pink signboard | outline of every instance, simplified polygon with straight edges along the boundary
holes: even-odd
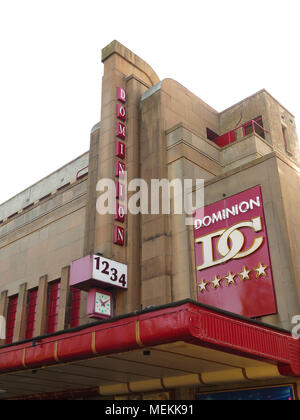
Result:
[[[122,103],[126,103],[127,99],[127,91],[124,89],[120,87],[117,87],[117,100],[121,101]]]
[[[250,318],[255,318],[277,313],[277,309],[274,288],[268,240],[266,228],[261,187],[257,186],[251,189],[200,209],[194,215],[195,256],[196,260],[198,301],[205,304]]]
[[[116,127],[116,136],[121,139],[124,140],[126,139],[126,126],[123,124],[119,122],[117,122]]]
[[[117,109],[116,113],[117,117],[118,118],[124,121],[126,120],[126,117],[127,115],[125,106],[118,104],[117,105]]]
[[[120,141],[117,141],[116,144],[115,152],[116,156],[117,157],[124,160],[126,156],[126,151],[125,153],[126,147],[125,149],[125,144]]]
[[[81,290],[88,291],[92,288],[109,288],[128,289],[128,274],[127,265],[111,260],[99,255],[89,255],[73,262],[72,261],[70,273],[70,286]]]

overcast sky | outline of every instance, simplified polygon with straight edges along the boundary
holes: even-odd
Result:
[[[300,30],[300,0],[185,0],[126,0],[0,0],[0,137],[1,141],[0,158],[0,204],[88,150],[91,127],[100,120],[101,81],[103,69],[101,61],[101,49],[115,39],[119,41],[149,63],[161,79],[169,77],[175,79],[217,110],[221,111],[248,96],[264,88],[296,116],[296,123],[300,117],[300,78],[299,52]]]

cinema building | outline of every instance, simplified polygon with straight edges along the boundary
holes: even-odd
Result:
[[[234,399],[243,395],[244,399],[298,399],[300,380],[300,342],[292,332],[298,329],[294,318],[300,315],[300,195],[300,165],[294,116],[266,91],[262,90],[219,113],[173,79],[160,80],[149,65],[115,40],[102,50],[103,70],[101,120],[92,130],[89,151],[0,206],[0,316],[6,320],[5,336],[0,345],[0,399],[154,399],[188,400],[201,399]],[[127,180],[141,179],[150,185],[152,179],[204,179],[204,204],[194,214],[195,223],[186,224],[186,214],[125,214],[123,175],[127,171]],[[111,178],[116,186],[116,214],[100,214],[97,204],[100,196],[98,181]],[[194,198],[200,189],[195,185],[189,192]],[[129,200],[135,192],[128,191]]]

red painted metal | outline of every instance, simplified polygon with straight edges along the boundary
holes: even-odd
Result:
[[[86,172],[82,174],[80,173],[88,169],[90,167],[86,166],[88,167],[85,167],[79,170],[76,175],[76,181],[77,181],[81,178],[87,175],[88,173],[88,171],[86,171]]]
[[[76,288],[72,288],[71,291],[72,294],[71,299],[71,305],[70,324],[70,328],[74,328],[79,326],[80,314],[80,308],[81,294],[81,290],[80,290]]]
[[[199,302],[250,318],[256,318],[277,313],[277,309],[266,226],[264,214],[261,187],[257,186],[251,189],[227,198],[204,208],[204,215],[202,209],[196,212],[195,220],[202,220],[202,227],[194,230],[195,240],[207,241],[208,235],[213,235],[213,239],[209,239],[214,261],[206,268],[200,269],[203,265],[208,245],[204,246],[204,242],[195,244],[195,253],[197,270],[198,298]],[[243,248],[228,260],[220,255],[218,246],[221,240],[221,232],[230,229],[236,234],[243,238]],[[234,230],[240,223],[249,222],[260,217],[261,229],[256,232],[251,227],[242,227]],[[238,254],[249,250],[257,240],[262,240],[262,244],[255,252],[238,259]],[[261,263],[266,268],[265,275],[257,276],[258,272],[256,270]],[[236,214],[224,217],[226,209],[235,210]],[[234,249],[235,245],[230,235],[228,249]],[[241,275],[245,268],[249,273],[249,278],[244,279]],[[220,279],[219,286],[214,287],[213,281],[216,277]],[[233,283],[228,284],[228,277],[230,272],[234,278]],[[260,207],[255,206],[250,207],[250,201],[260,203]],[[201,290],[200,285],[207,282],[206,289]],[[216,262],[226,259],[222,264]],[[210,221],[214,220],[209,224],[204,221]]]
[[[56,330],[58,319],[59,298],[60,296],[60,281],[55,281],[57,282],[50,283],[49,286],[48,313],[47,311],[47,334],[51,334],[55,332],[56,332]]]
[[[85,328],[76,332],[63,333],[41,339],[41,342],[32,347],[32,342],[6,347],[0,349],[0,373],[4,373],[27,369],[34,369],[65,362],[88,359],[100,355],[116,354],[150,346],[179,341],[183,341],[246,357],[271,363],[277,365],[282,375],[300,376],[300,341],[293,339],[289,333],[236,316],[188,301],[126,318],[118,319]]]
[[[216,144],[220,147],[223,147],[229,144],[234,142],[236,140],[236,136],[235,131],[231,131],[227,133],[221,136],[220,136],[214,140]]]
[[[251,120],[244,124],[235,128],[235,129],[228,132],[220,136],[213,139],[214,142],[220,147],[224,147],[236,141],[237,135],[236,137],[236,132],[240,129],[242,129],[243,135],[244,137],[249,134],[255,132],[257,132],[256,127],[262,132],[265,134],[269,132],[263,127],[262,117],[260,117],[255,120]],[[250,133],[246,131],[248,127],[252,127]]]
[[[257,127],[265,133],[268,132],[263,128],[263,124],[262,117],[259,117],[258,119],[252,120],[248,122],[242,126],[243,131],[243,135],[245,136],[256,131],[255,128]],[[251,130],[246,130],[250,128],[248,127],[251,127]]]
[[[26,330],[25,339],[29,339],[33,338],[34,334],[34,328],[36,316],[37,300],[38,293],[38,289],[33,289],[28,292],[28,300],[27,313],[26,326]]]
[[[11,344],[13,340],[14,331],[16,315],[18,299],[18,295],[9,298],[8,311],[6,327],[6,344]]]

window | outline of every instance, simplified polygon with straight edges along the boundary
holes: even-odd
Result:
[[[212,131],[212,130],[208,128],[206,129],[207,133],[207,139],[213,141],[215,141],[219,136],[219,135]]]
[[[26,330],[25,339],[29,339],[33,338],[34,334],[34,328],[36,316],[37,300],[38,293],[38,289],[33,289],[28,292],[27,303],[27,313],[26,326]]]
[[[254,126],[254,131],[261,137],[265,139],[265,133],[263,124],[263,120],[261,116],[260,116],[256,118],[255,119],[248,122],[243,126],[243,130],[244,136],[246,136],[252,133],[253,133],[253,128]],[[253,122],[254,120],[254,124]]]
[[[56,332],[58,320],[59,301],[60,293],[60,281],[56,281],[56,282],[49,283],[48,288],[48,300],[47,321],[47,328],[46,330],[47,334],[51,334],[55,332]]]
[[[9,298],[8,311],[6,327],[6,344],[11,344],[13,341],[14,332],[16,315],[17,310],[18,296],[17,294],[16,296],[14,296]]]
[[[79,326],[80,314],[81,291],[79,289],[71,288],[70,292],[71,294],[71,304],[70,323],[70,328],[74,328],[78,326]]]
[[[286,126],[282,125],[282,131],[284,143],[286,153],[289,153],[287,154],[292,155],[291,145],[290,144],[287,133],[287,129]]]

